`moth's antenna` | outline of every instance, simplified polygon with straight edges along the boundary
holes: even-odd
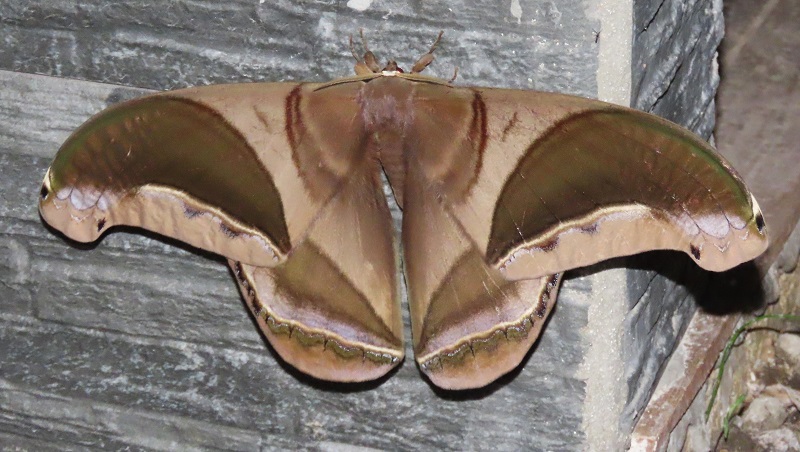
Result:
[[[378,66],[376,57],[368,48],[367,42],[362,29],[359,29],[359,33],[362,41],[362,45],[365,52],[362,60],[355,51],[352,35],[350,35],[350,44],[351,52],[356,60],[357,62],[354,69],[355,69],[356,75],[367,75],[380,72],[380,67]]]
[[[357,54],[354,45],[353,36],[349,34],[349,44],[351,52],[352,55],[357,62],[362,62],[362,61],[361,57]]]
[[[433,62],[434,58],[433,53],[437,48],[442,37],[444,32],[441,30],[436,39],[430,48],[427,53],[420,57],[411,69],[411,73],[418,73],[422,72],[425,68]]]
[[[428,54],[432,54],[436,49],[443,35],[444,31],[442,30],[441,29],[436,39],[430,48],[428,52]]]
[[[363,28],[360,28],[359,31],[360,36],[362,43],[363,49],[364,47],[365,52],[370,52],[369,50],[365,36],[363,32]]]

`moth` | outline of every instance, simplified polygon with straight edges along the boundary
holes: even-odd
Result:
[[[305,373],[324,380],[351,382],[377,379],[405,358],[399,280],[406,280],[416,363],[435,385],[450,389],[481,388],[516,367],[537,338],[554,304],[563,271],[657,248],[684,251],[702,268],[720,272],[757,257],[769,244],[763,217],[754,197],[728,162],[698,136],[657,116],[603,102],[560,94],[508,89],[458,87],[448,81],[420,74],[432,61],[439,40],[405,73],[392,59],[382,69],[364,41],[364,57],[356,55],[355,76],[324,83],[255,83],[206,86],[159,93],[112,106],[87,121],[65,141],[44,177],[39,207],[44,220],[73,240],[91,243],[116,224],[140,227],[226,257],[247,304],[266,338],[283,359]],[[385,178],[402,213],[402,234],[395,233],[383,185]]]

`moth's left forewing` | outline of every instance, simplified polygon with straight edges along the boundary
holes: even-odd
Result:
[[[115,105],[91,118],[73,133],[62,146],[45,176],[40,197],[40,211],[46,221],[73,239],[86,242],[95,240],[114,224],[136,226],[184,241],[198,247],[251,263],[268,266],[274,265],[284,258],[292,243],[280,194],[269,168],[248,142],[248,136],[257,133],[236,128],[214,108],[192,98],[220,90],[215,88],[185,90],[153,95]],[[278,97],[284,85],[272,85],[261,94],[268,100],[271,95]]]
[[[228,257],[247,303],[267,338],[285,360],[312,376],[337,381],[364,381],[382,376],[403,359],[402,324],[398,297],[395,239],[375,160],[366,158],[365,133],[356,99],[360,84],[356,80],[317,92],[314,84],[250,84],[209,86],[156,94],[111,107],[87,121],[61,147],[45,177],[40,204],[43,219],[75,240],[94,241],[112,225],[128,225],[144,228]]]

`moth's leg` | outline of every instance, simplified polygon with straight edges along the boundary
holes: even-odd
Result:
[[[454,73],[452,77],[448,81],[448,83],[452,83],[456,80],[458,73],[458,69],[457,65],[454,69]]]

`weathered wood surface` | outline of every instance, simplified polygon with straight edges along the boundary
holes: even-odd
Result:
[[[0,55],[0,72],[0,341],[0,442],[34,448],[50,443],[62,446],[253,449],[297,446],[330,450],[344,444],[395,449],[575,449],[587,446],[586,423],[628,433],[651,392],[660,369],[695,308],[691,295],[702,292],[706,275],[672,252],[636,259],[623,274],[628,288],[619,302],[625,315],[615,319],[623,366],[599,376],[579,374],[592,337],[586,333],[590,303],[606,292],[603,268],[623,268],[623,260],[574,273],[565,282],[552,319],[526,365],[488,390],[459,394],[440,393],[426,383],[409,358],[391,378],[373,385],[337,386],[311,381],[279,362],[256,331],[221,260],[155,238],[121,232],[110,234],[89,252],[69,244],[43,226],[35,209],[40,180],[59,144],[75,126],[105,106],[141,91],[87,82],[31,76],[29,72],[155,89],[237,81],[324,80],[350,74],[352,62],[345,36],[363,26],[380,58],[396,57],[408,63],[424,52],[441,27],[448,31],[430,73],[448,78],[458,65],[459,83],[530,88],[594,96],[596,85],[598,19],[579,2],[524,1],[503,5],[453,1],[441,6],[411,1],[376,2],[362,13],[341,2],[116,3],[0,0],[0,22],[5,39]],[[633,69],[637,92],[650,93],[637,105],[658,110],[706,134],[711,129],[716,78],[712,60],[720,35],[719,20],[699,2],[639,2],[636,6],[650,13],[648,33],[638,33],[633,44],[663,51],[648,54],[648,66]],[[621,410],[610,420],[585,411],[587,377],[623,381]],[[697,30],[708,34],[697,42]]]

